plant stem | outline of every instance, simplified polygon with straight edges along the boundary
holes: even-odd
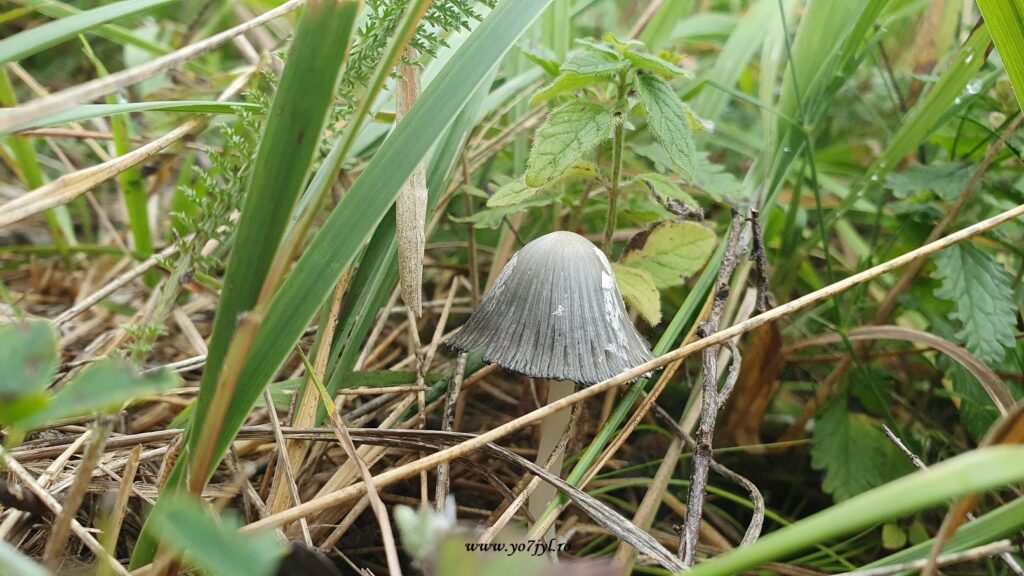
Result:
[[[609,201],[606,225],[603,244],[603,249],[606,255],[611,258],[612,240],[616,225],[617,203],[620,190],[620,182],[622,159],[622,152],[624,137],[624,121],[625,109],[624,102],[626,87],[626,72],[620,72],[617,87],[617,102],[619,121],[615,128],[612,154],[612,173],[611,186],[609,192]]]

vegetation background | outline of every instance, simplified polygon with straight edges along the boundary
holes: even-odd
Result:
[[[124,0],[116,2],[9,0],[0,8],[0,295],[0,575],[209,573],[654,574],[900,574],[1022,574],[1024,447],[1024,188],[1020,105],[1024,90],[1024,0],[287,0]],[[651,364],[545,405],[545,385],[444,347],[518,248],[553,229],[582,233],[608,254],[631,316],[658,358]],[[563,435],[564,469],[547,472],[535,466],[540,421],[570,405],[578,406],[574,433]],[[465,542],[519,542],[551,536],[570,545],[557,568],[538,556],[467,552]],[[542,479],[562,491],[539,516],[520,507]]]

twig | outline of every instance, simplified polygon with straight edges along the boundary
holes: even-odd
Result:
[[[459,353],[454,366],[451,381],[447,391],[446,400],[442,423],[442,431],[449,432],[453,430],[455,411],[464,375],[467,353]],[[442,511],[448,496],[450,478],[449,474],[450,470],[449,463],[445,462],[438,466],[437,473],[437,481],[435,489],[435,510]]]
[[[96,423],[92,439],[76,472],[75,478],[63,503],[62,509],[55,520],[44,551],[44,562],[50,569],[55,570],[59,567],[60,557],[68,538],[69,529],[87,493],[92,471],[103,452],[105,442],[111,430],[114,421],[113,417],[101,417]]]
[[[973,548],[960,552],[943,555],[938,560],[937,565],[945,566],[969,561],[985,559],[997,555],[1004,557],[1008,556],[1012,558],[1010,551],[1014,549],[1012,543],[1008,540],[1001,540],[996,542]],[[870,569],[858,570],[844,573],[837,576],[888,576],[910,572],[916,572],[926,565],[927,558],[913,561]]]
[[[401,570],[388,513],[375,487],[372,487],[372,476],[366,464],[359,455],[350,435],[323,385],[313,373],[305,355],[298,349],[301,357],[312,377],[327,411],[328,421],[334,433],[350,461],[354,462],[366,488],[371,507],[378,522],[384,546],[390,576],[401,576]],[[297,502],[297,507],[302,505]]]
[[[264,399],[266,403],[268,415],[274,432],[274,436],[277,447],[277,465],[279,470],[283,472],[283,479],[293,504],[300,504],[301,500],[289,458],[286,442],[281,432],[281,426],[269,387],[265,387],[263,393]],[[307,521],[304,517],[300,522],[301,529],[306,545],[312,549],[313,545]]]
[[[28,471],[17,462],[6,449],[0,446],[0,458],[3,462],[4,466],[56,515],[60,515],[62,507],[52,495],[40,486]],[[99,558],[110,565],[116,574],[123,576],[132,576],[112,555],[108,554],[101,544],[73,517],[70,521],[70,530]]]
[[[928,470],[927,465],[913,452],[903,442],[888,426],[882,425],[883,431],[890,441],[894,443],[899,450],[904,453],[917,470]],[[1006,550],[997,554],[1015,575],[1024,576],[1024,570],[1010,552]],[[946,559],[956,556],[967,554],[971,550],[955,554],[950,554],[940,557],[937,564],[942,565],[963,561],[961,560],[946,561]],[[886,574],[920,569],[927,564],[927,559],[919,560],[919,565],[897,572],[890,572]],[[857,576],[877,576],[867,571],[863,574],[856,572]],[[970,521],[974,521],[976,517],[971,513],[967,513],[967,517]],[[995,555],[994,551],[979,557]],[[987,547],[983,546],[973,550],[979,550]],[[970,557],[963,560],[976,559],[976,557]],[[993,543],[987,546],[994,546]],[[878,576],[883,574],[878,572]]]
[[[131,494],[142,450],[141,445],[137,445],[131,451],[116,499],[110,514],[105,523],[101,540],[104,547],[111,555],[115,555],[116,546]],[[109,572],[105,564],[101,564],[97,573],[104,576]]]
[[[717,362],[718,346],[714,345],[702,349],[702,364],[703,402],[693,455],[687,514],[680,539],[679,554],[685,567],[691,567],[695,561],[704,500],[712,453],[712,444],[717,414],[725,404],[738,376],[740,359],[733,344],[733,356],[730,372],[724,387],[719,391],[718,384],[719,372]],[[729,284],[733,272],[746,248],[740,241],[743,225],[743,218],[740,212],[734,209],[724,256],[718,274],[711,310],[707,320],[698,328],[698,335],[704,338],[718,331],[730,289]]]
[[[534,475],[522,490],[496,520],[492,525],[487,528],[477,541],[480,543],[489,543],[505,526],[539,486],[542,480],[540,476]],[[563,456],[569,441],[572,437],[581,412],[582,404],[574,404],[568,425],[543,464],[545,470],[550,470],[556,461],[560,460]]]
[[[995,160],[999,152],[1024,121],[1024,113],[1016,117],[1000,134],[999,138],[989,149],[954,204],[949,207],[941,221],[933,229],[925,241],[925,246],[937,243],[944,232],[950,227],[971,198],[974,190]],[[852,356],[846,356],[838,363],[821,384],[813,399],[804,406],[804,410],[782,438],[783,441],[793,440],[799,437],[818,407],[827,399],[835,385],[841,380],[852,366],[854,360]],[[899,298],[913,285],[914,281],[926,264],[924,259],[908,262],[907,267],[893,284],[880,304],[873,320],[873,325],[889,324],[899,304]],[[859,352],[870,349],[870,344],[866,344]]]
[[[771,307],[767,270],[767,261],[763,239],[763,230],[761,225],[759,211],[751,208],[750,219],[752,235],[752,252],[751,257],[754,263],[756,278],[755,277],[757,297],[754,312],[759,315]]]
[[[555,402],[546,405],[485,432],[408,464],[392,468],[374,477],[373,484],[377,487],[386,486],[419,473],[421,469],[435,468],[441,462],[454,460],[582,401],[599,396],[609,390],[711,346],[718,345],[754,329],[804,309],[903,266],[1024,215],[1024,205],[1020,205],[949,235],[935,242],[927,244],[881,264],[855,274],[775,308],[660,356],[623,373],[583,389]],[[362,495],[367,489],[366,485],[356,484],[320,496],[301,505],[251,524],[244,528],[247,532],[285,525],[305,516],[333,507]]]

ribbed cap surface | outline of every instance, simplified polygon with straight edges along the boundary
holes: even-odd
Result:
[[[479,308],[456,335],[448,340],[448,345],[457,350],[466,352],[483,348],[485,361],[534,377],[573,381],[585,385],[595,384],[652,359],[649,348],[630,322],[610,266],[604,254],[590,241],[576,233],[559,231],[534,239],[512,257],[480,304]]]

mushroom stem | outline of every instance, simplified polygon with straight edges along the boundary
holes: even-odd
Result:
[[[559,440],[573,425],[571,415],[578,412],[566,409],[541,421],[540,438],[536,462],[543,467],[548,461],[559,442]],[[529,498],[528,509],[531,516],[536,519],[540,519],[549,505],[558,495],[557,488],[547,483],[542,483]],[[563,380],[548,380],[548,386],[547,403],[552,403],[575,392],[576,384],[572,382]],[[564,445],[559,454],[555,454],[549,465],[548,470],[561,478],[561,469],[564,457]],[[553,525],[544,536],[544,540],[551,540],[554,536]]]

